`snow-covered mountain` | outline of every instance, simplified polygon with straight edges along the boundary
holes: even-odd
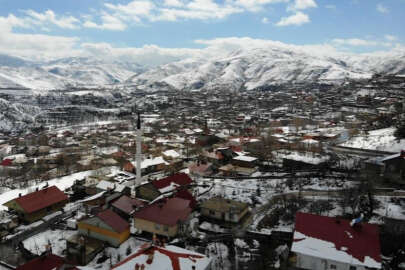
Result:
[[[405,54],[401,52],[382,54],[359,55],[337,54],[330,56],[314,53],[290,47],[273,45],[264,47],[243,48],[229,52],[224,51],[216,54],[211,53],[206,56],[192,57],[147,69],[134,62],[118,60],[105,60],[101,58],[81,57],[74,57],[39,63],[14,57],[0,55],[0,88],[15,87],[21,87],[33,89],[62,89],[71,86],[101,86],[115,84],[135,86],[139,89],[159,89],[163,87],[174,89],[201,89],[224,88],[237,90],[242,89],[253,89],[277,84],[303,82],[316,82],[333,81],[338,82],[348,78],[368,78],[377,72],[382,73],[405,74]]]
[[[379,56],[348,56],[332,57],[317,55],[313,55],[300,51],[296,51],[289,49],[272,47],[270,48],[254,48],[235,51],[226,56],[209,59],[189,59],[157,67],[132,77],[126,82],[141,85],[152,85],[158,82],[167,84],[176,89],[194,89],[207,88],[205,89],[224,87],[228,89],[253,89],[269,85],[281,84],[289,82],[310,82],[341,81],[347,78],[370,78],[375,72],[382,73],[405,74],[405,55]]]
[[[63,89],[69,86],[100,86],[118,83],[124,81],[138,72],[142,72],[143,68],[139,65],[134,63],[119,61],[107,61],[91,58],[77,57],[65,58],[53,61],[45,62],[32,62],[10,56],[0,55],[0,88],[11,88],[16,87],[21,88],[40,89]]]

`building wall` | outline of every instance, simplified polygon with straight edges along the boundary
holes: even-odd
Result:
[[[248,212],[248,208],[244,209],[241,213],[237,214],[234,214],[232,218],[231,217],[229,212],[225,212],[217,211],[206,208],[201,208],[201,214],[208,217],[226,221],[238,223],[247,213]]]
[[[170,226],[159,224],[149,221],[143,219],[135,218],[134,219],[134,227],[137,229],[151,233],[165,236],[170,237],[174,237],[177,235],[178,231],[178,225]]]
[[[310,256],[302,254],[297,253],[297,258],[296,267],[312,270],[350,270],[350,264],[338,262],[337,261],[327,260]],[[366,268],[362,266],[360,266],[352,265],[356,267],[356,270],[366,270]],[[333,266],[337,266],[334,269]]]
[[[79,234],[94,238],[103,241],[107,242],[111,245],[115,247],[118,247],[121,243],[125,241],[129,238],[130,230],[129,228],[121,233],[119,233],[103,228],[97,227],[83,222],[79,222],[81,223],[78,223]]]

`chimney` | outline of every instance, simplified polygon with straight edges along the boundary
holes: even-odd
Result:
[[[147,264],[152,264],[154,257],[154,250],[152,250],[148,253],[148,257],[146,261]]]

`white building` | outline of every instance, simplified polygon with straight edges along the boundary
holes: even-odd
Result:
[[[304,269],[319,270],[326,270],[330,269],[343,270],[354,270],[381,269],[380,244],[378,226],[373,224],[361,223],[351,226],[350,221],[341,219],[304,213],[297,213],[293,242],[291,249],[296,255],[296,267]]]

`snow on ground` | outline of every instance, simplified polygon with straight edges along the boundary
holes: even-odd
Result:
[[[277,159],[282,159],[284,158],[307,163],[316,165],[325,162],[329,160],[329,156],[317,154],[318,153],[308,152],[288,151],[274,151],[273,153]]]
[[[66,176],[54,179],[32,186],[28,188],[11,190],[4,193],[0,194],[0,210],[7,210],[7,207],[3,206],[3,204],[18,197],[20,193],[23,195],[33,192],[37,187],[40,189],[44,187],[47,182],[49,186],[53,186],[53,185],[57,186],[60,190],[64,191],[72,186],[76,180],[82,179],[95,173],[94,169],[93,170],[85,171],[76,173]],[[101,169],[105,170],[117,170],[117,167],[107,167]]]
[[[52,253],[60,256],[64,256],[63,252],[66,248],[66,240],[77,232],[73,231],[65,230],[48,230],[33,236],[23,241],[24,247],[33,253],[39,255],[45,251],[46,251],[46,246],[50,244],[52,248]]]
[[[355,136],[348,141],[339,145],[341,146],[373,150],[377,150],[391,152],[398,152],[405,148],[405,139],[397,140],[394,135],[393,135],[396,129],[392,127],[388,128],[370,131],[367,134],[359,136]]]
[[[107,270],[111,269],[110,262],[112,266],[119,262],[126,258],[128,255],[126,254],[131,254],[138,248],[143,244],[146,242],[144,241],[130,237],[128,240],[121,244],[118,248],[108,247],[106,248],[104,253],[107,257],[111,257],[111,262],[108,258],[105,262],[98,264],[97,261],[98,259],[103,256],[103,252],[100,253],[86,266],[93,269],[106,270]]]

